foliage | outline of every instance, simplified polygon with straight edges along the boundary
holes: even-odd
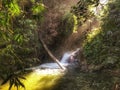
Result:
[[[9,90],[11,90],[12,86],[14,86],[18,89],[16,90],[20,89],[18,88],[21,87],[25,88],[24,84],[22,83],[21,79],[26,79],[24,77],[18,74],[14,74],[16,73],[8,75],[8,77],[3,81],[5,82],[2,82],[1,86],[2,85],[8,82],[9,79],[10,87],[9,85]]]
[[[78,0],[80,1],[76,4],[78,5],[73,6],[71,12],[75,14],[76,15],[79,22],[79,24],[81,24],[86,21],[86,20],[90,18],[94,15],[93,12],[92,13],[89,9],[90,7],[94,7],[98,6],[99,2],[99,0]]]
[[[92,64],[100,64],[102,62],[97,60],[97,59],[95,63],[94,58],[98,59],[99,56],[97,56],[99,52],[100,53],[101,52],[101,47],[103,46],[101,44],[102,44],[102,41],[103,39],[99,35],[101,33],[101,30],[99,29],[94,30],[87,35],[86,41],[84,42],[85,45],[84,45],[84,50],[85,52],[84,52],[85,53],[85,57],[91,57],[91,59],[87,58],[88,59],[88,63],[92,63]],[[92,41],[93,43],[91,43]],[[96,36],[97,36],[97,37]],[[96,37],[96,38],[95,37]],[[94,52],[94,53],[93,53]]]
[[[72,74],[70,73],[66,75],[58,81],[57,85],[54,85],[56,86],[52,89],[55,90],[111,90],[113,89],[115,84],[116,84],[115,82],[119,83],[120,81],[119,82],[120,78],[118,77],[114,77],[108,73],[102,72],[96,73],[86,72],[88,73],[80,72],[75,72]]]
[[[119,43],[120,38],[119,33],[120,35],[119,25],[120,21],[119,18],[120,18],[118,14],[120,14],[120,10],[117,8],[120,8],[120,4],[118,0],[113,1],[115,2],[110,2],[108,6],[108,12],[107,12],[108,14],[104,16],[104,19],[103,17],[102,22],[101,29],[97,30],[100,32],[98,34],[93,37],[95,38],[91,37],[90,38],[90,34],[92,36],[93,33],[95,33],[94,29],[91,33],[88,34],[84,47],[84,53],[89,63],[90,64],[99,65],[103,65],[105,68],[118,69],[120,68],[119,65],[120,67],[120,55],[119,57],[120,53],[119,54],[120,50],[120,41]]]
[[[43,12],[45,8],[44,9],[44,4],[40,3],[39,3],[33,7],[32,10],[33,14],[39,14]]]
[[[8,8],[8,13],[12,16],[19,16],[21,12],[20,8],[17,3],[17,0],[12,0],[14,1],[10,2],[6,8]]]
[[[18,74],[20,73],[18,73],[11,76],[10,78],[8,74],[15,73],[19,70],[21,71],[24,70],[24,69],[32,66],[38,62],[39,62],[38,55],[40,53],[39,48],[40,50],[41,46],[39,42],[38,31],[37,32],[38,26],[39,28],[38,22],[41,22],[41,18],[33,18],[35,17],[33,16],[38,17],[44,13],[41,12],[44,12],[44,5],[40,2],[32,0],[20,0],[22,1],[16,0],[2,0],[0,10],[0,76],[3,80],[7,81],[5,79],[6,77],[9,81],[10,79],[10,86],[9,90],[14,84],[17,88],[20,86],[24,87],[24,85],[20,82]],[[33,12],[30,11],[32,10]]]
[[[65,14],[62,18],[59,29],[59,32],[61,36],[66,37],[70,35],[74,32],[75,32],[77,27],[77,23],[76,16],[71,13],[66,13],[68,14]]]

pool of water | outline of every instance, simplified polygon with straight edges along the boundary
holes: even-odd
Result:
[[[26,80],[23,80],[24,86],[25,84],[25,89],[21,87],[20,86],[19,90],[52,90],[57,83],[57,82],[65,73],[66,72],[60,69],[47,69],[43,70],[39,69],[38,69],[34,70],[34,71],[30,73],[25,76],[26,78]],[[8,90],[9,86],[9,82],[4,85],[0,87],[0,90]],[[16,87],[13,86],[11,90],[17,90]]]

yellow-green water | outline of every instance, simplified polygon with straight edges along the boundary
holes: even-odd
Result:
[[[25,76],[26,78],[27,79],[22,82],[25,84],[25,90],[52,90],[57,83],[57,81],[64,75],[58,70],[38,70],[40,69],[36,70],[32,72]],[[0,87],[0,90],[8,90],[9,86],[9,81],[8,83]],[[16,87],[13,86],[11,90],[17,90]],[[24,90],[24,88],[20,87],[19,90]]]

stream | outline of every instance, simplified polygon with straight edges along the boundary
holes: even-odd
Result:
[[[53,90],[53,89],[56,85],[59,80],[67,73],[68,67],[76,68],[73,66],[77,66],[76,61],[77,63],[77,59],[76,57],[78,54],[80,49],[79,48],[77,49],[76,50],[71,52],[67,52],[65,53],[60,61],[61,64],[65,67],[67,68],[64,70],[60,69],[60,67],[55,63],[48,63],[42,64],[38,66],[30,68],[25,69],[28,70],[32,70],[32,72],[27,74],[28,75],[23,76],[27,79],[22,81],[24,83],[25,87],[25,89],[21,87],[20,86],[20,90]],[[9,81],[8,83],[0,87],[0,90],[8,90],[9,86]],[[13,86],[11,90],[17,90],[17,88]]]

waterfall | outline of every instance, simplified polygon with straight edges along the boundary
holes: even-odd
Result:
[[[65,53],[60,61],[62,63],[68,63],[68,59],[69,59],[71,55],[72,54],[68,52],[66,53]]]
[[[77,56],[79,52],[80,49],[78,47],[76,50],[72,52],[68,52],[64,53],[63,57],[62,58],[60,61],[60,62],[64,67],[68,67],[67,66],[71,65],[71,61],[70,63],[71,59],[73,61],[72,64],[74,61],[75,60],[76,60],[75,56]],[[59,69],[60,68],[58,64],[56,63],[44,63],[46,64],[42,64],[37,68],[45,69],[47,68],[52,69]]]
[[[69,65],[68,59],[70,58],[71,54],[68,52],[66,52],[63,56],[61,60],[60,61],[61,64],[66,67],[67,66]],[[38,67],[41,68],[46,68],[53,69],[60,68],[58,64],[56,63],[45,63],[43,64],[42,64]]]

